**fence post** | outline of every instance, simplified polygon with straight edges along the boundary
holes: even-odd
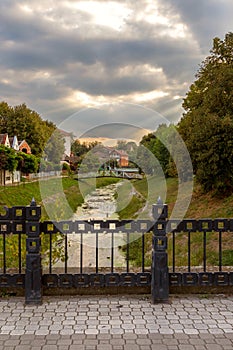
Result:
[[[26,207],[26,260],[25,283],[25,304],[42,304],[42,279],[41,256],[41,248],[40,225],[41,211],[41,207],[37,205],[34,199],[33,199],[30,205]]]
[[[168,301],[169,297],[169,274],[168,269],[167,246],[167,239],[166,226],[168,215],[168,208],[166,204],[163,204],[162,200],[159,198],[156,204],[153,205],[153,217],[155,221],[153,228],[152,254],[152,266],[151,270],[152,274],[151,290],[152,302],[154,304],[160,302],[164,302]]]

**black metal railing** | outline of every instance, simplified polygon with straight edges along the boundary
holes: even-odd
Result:
[[[0,215],[0,288],[23,288],[25,292],[25,300],[27,304],[34,303],[41,303],[43,287],[52,288],[125,287],[150,287],[153,303],[169,300],[169,287],[198,286],[233,286],[233,274],[231,266],[233,266],[233,219],[185,219],[181,221],[169,220],[167,206],[160,201],[153,205],[153,220],[109,220],[47,221],[41,221],[41,209],[33,200],[30,206],[18,206],[5,209],[5,214]],[[119,266],[116,256],[121,249],[122,264]],[[91,267],[86,258],[88,249],[91,260]],[[108,240],[107,246],[103,247],[101,241]],[[121,248],[118,241],[120,234],[122,237]],[[72,252],[72,245],[75,240],[76,249]],[[105,264],[101,263],[102,256],[104,251]],[[86,242],[87,236],[91,243]]]
[[[175,220],[168,221],[167,231],[169,232],[168,237],[168,247],[170,279],[170,286],[233,286],[233,280],[233,219],[227,219],[201,219],[197,220],[191,219],[185,219],[179,222]]]
[[[50,274],[57,270],[57,263],[53,257],[54,248],[60,247],[60,255],[57,260],[60,260],[60,270],[66,273],[73,267],[69,265],[69,258],[71,250],[69,243],[71,238],[80,244],[75,252],[76,258],[76,271],[82,273],[85,271],[95,271],[97,274],[101,269],[101,265],[99,261],[99,256],[102,249],[108,251],[109,264],[104,265],[106,271],[113,273],[120,270],[129,273],[132,267],[130,263],[131,259],[130,248],[132,241],[140,240],[140,249],[137,253],[140,257],[141,264],[137,267],[140,272],[144,272],[148,266],[145,265],[145,242],[146,236],[153,228],[153,221],[147,220],[140,220],[136,221],[126,220],[84,220],[80,221],[64,221],[58,222],[46,221],[41,224],[41,231],[49,243],[49,248],[46,255],[48,263],[48,270]],[[95,259],[91,267],[84,264],[84,257],[88,248],[89,251],[91,246]],[[117,267],[115,259],[115,253],[119,248],[124,256],[124,264]],[[101,237],[107,241],[107,247],[100,247]],[[88,235],[91,243],[84,243],[84,236]],[[122,237],[121,247],[117,242],[120,233]]]
[[[145,262],[145,238],[147,234],[153,227],[153,222],[144,220],[135,221],[125,220],[121,221],[117,220],[108,220],[104,221],[96,220],[85,220],[81,221],[68,221],[56,222],[46,221],[42,223],[41,228],[44,237],[49,243],[49,248],[46,255],[47,263],[42,266],[47,266],[47,271],[43,275],[43,286],[53,288],[67,288],[100,287],[143,287],[151,285],[151,280],[150,265],[146,269]],[[138,255],[141,256],[141,264],[135,269],[131,264],[131,244],[134,239],[137,232],[137,238],[141,243]],[[75,267],[70,262],[72,256],[70,244],[71,236],[76,243],[76,248],[73,254],[75,257]],[[53,256],[54,248],[59,243],[60,254],[56,262]],[[121,249],[121,254],[122,262],[121,267],[115,257],[116,251]],[[116,243],[120,235],[125,237],[120,247]],[[101,239],[107,240],[107,247],[101,247]],[[103,263],[101,265],[101,254],[108,254]],[[89,239],[89,243],[85,242],[86,235]],[[93,261],[90,267],[89,261]],[[88,255],[88,259],[84,258]]]

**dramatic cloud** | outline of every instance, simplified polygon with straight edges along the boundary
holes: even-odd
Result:
[[[231,0],[166,0],[139,0],[114,1],[94,0],[62,0],[58,1],[52,0],[30,1],[2,0],[0,6],[0,39],[1,45],[0,68],[0,99],[14,105],[25,102],[29,107],[39,112],[43,118],[51,120],[58,124],[73,114],[87,108],[93,108],[86,119],[86,126],[81,128],[84,132],[105,122],[124,122],[130,124],[137,123],[141,118],[146,120],[145,129],[152,129],[156,128],[159,114],[154,113],[157,117],[144,118],[142,109],[158,111],[169,121],[178,121],[182,114],[182,99],[195,78],[199,63],[207,56],[212,45],[212,39],[216,36],[223,38],[226,33],[231,31],[233,4]],[[127,103],[130,107],[135,103],[135,108],[126,108]],[[138,105],[138,111],[134,110]]]

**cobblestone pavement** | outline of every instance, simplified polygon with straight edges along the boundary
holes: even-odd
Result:
[[[96,349],[103,350],[179,350],[233,350],[233,296],[220,295],[216,296],[170,296],[169,303],[152,305],[149,296],[131,296],[110,296],[44,297],[42,306],[25,306],[23,298],[0,299],[0,349],[9,350],[27,350],[32,349],[37,350],[41,349],[46,350],[92,350]]]

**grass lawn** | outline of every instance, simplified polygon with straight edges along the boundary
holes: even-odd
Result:
[[[55,199],[55,206],[60,204],[56,202],[56,195],[59,200],[59,195],[64,193],[67,201],[72,211],[74,212],[78,206],[82,204],[84,200],[85,195],[90,191],[95,188],[95,183],[89,179],[82,180],[81,192],[80,189],[79,182],[72,178],[65,177],[63,178],[55,178],[43,180],[40,182],[31,182],[13,186],[0,186],[0,208],[3,213],[3,206],[11,207],[14,206],[19,206],[30,205],[32,198],[36,200],[37,204],[42,206],[42,218],[47,220],[47,215],[44,208],[43,201],[49,199]],[[96,186],[97,188],[111,184],[120,181],[116,178],[96,178]],[[64,219],[61,216],[60,219]],[[61,215],[65,214],[60,213]]]
[[[130,198],[131,192],[131,199],[127,206],[119,211],[120,218],[125,219],[130,219],[141,218],[146,219],[151,218],[152,203],[156,203],[157,198],[163,193],[164,187],[152,178],[133,181],[130,187],[126,185],[120,189],[124,193],[123,202],[127,203],[126,198]],[[218,197],[203,193],[198,185],[194,183],[194,188],[190,204],[184,218],[192,218],[196,219],[205,218],[233,218],[233,194],[226,197]],[[203,264],[203,256],[204,252],[203,241],[203,232],[196,232],[190,234],[191,250],[191,266],[199,266]],[[219,261],[219,234],[212,232],[206,232],[206,243],[207,265],[218,265]],[[176,235],[176,266],[186,266],[188,262],[187,254],[188,234],[182,232]],[[222,266],[233,266],[233,238],[232,233],[222,232]],[[170,216],[177,199],[178,187],[178,181],[174,178],[169,178],[166,182],[166,204],[168,204],[168,211]],[[130,259],[132,264],[136,266],[141,266],[141,239],[136,239],[130,243]],[[147,266],[151,265],[152,234],[147,234],[145,238],[146,249],[145,256],[145,261]],[[172,259],[172,237],[170,233],[168,236],[168,251],[169,265],[171,265]],[[126,245],[121,248],[126,253]],[[123,207],[120,202],[118,207]],[[150,183],[154,183],[154,188]],[[150,189],[148,192],[148,186]],[[132,191],[134,194],[132,197]]]
[[[151,219],[152,204],[156,203],[159,196],[168,204],[169,213],[170,215],[177,199],[178,187],[177,179],[173,178],[167,179],[166,183],[152,177],[141,180],[124,180],[121,186],[119,186],[116,194],[118,214],[120,219]],[[52,179],[44,180],[46,185],[43,195],[43,199],[49,198],[54,200],[53,205],[57,220],[64,219],[66,213],[58,210],[60,206],[59,201],[59,192],[61,187],[67,201],[73,212],[76,210],[77,206],[83,203],[83,198],[87,192],[95,189],[95,181],[86,179],[82,180],[82,184],[75,179],[69,178],[57,179]],[[191,202],[185,215],[185,218],[233,218],[233,194],[226,197],[214,197],[210,194],[204,194],[198,185],[194,184],[194,188]],[[47,219],[48,217],[44,207],[41,194],[41,190],[38,182],[33,182],[14,186],[0,187],[0,208],[3,213],[3,206],[29,205],[34,197],[37,203],[42,206],[42,219]],[[203,254],[203,233],[191,233],[191,261],[192,265],[198,265],[202,264]],[[207,232],[206,237],[207,263],[211,265],[218,264],[218,233]],[[187,265],[187,233],[180,233],[176,235],[176,260],[177,266]],[[231,233],[222,233],[222,261],[223,265],[233,265],[233,238]],[[130,260],[133,265],[138,266],[141,264],[141,254],[137,253],[141,250],[141,239],[136,239],[130,243]],[[150,266],[151,258],[151,250],[152,234],[150,233],[145,236],[145,245],[146,249],[145,254],[146,265]],[[96,178],[96,187],[105,186],[122,180],[114,178]],[[169,235],[168,254],[170,263],[172,258],[171,235]],[[126,251],[126,247],[124,245],[121,250]]]

